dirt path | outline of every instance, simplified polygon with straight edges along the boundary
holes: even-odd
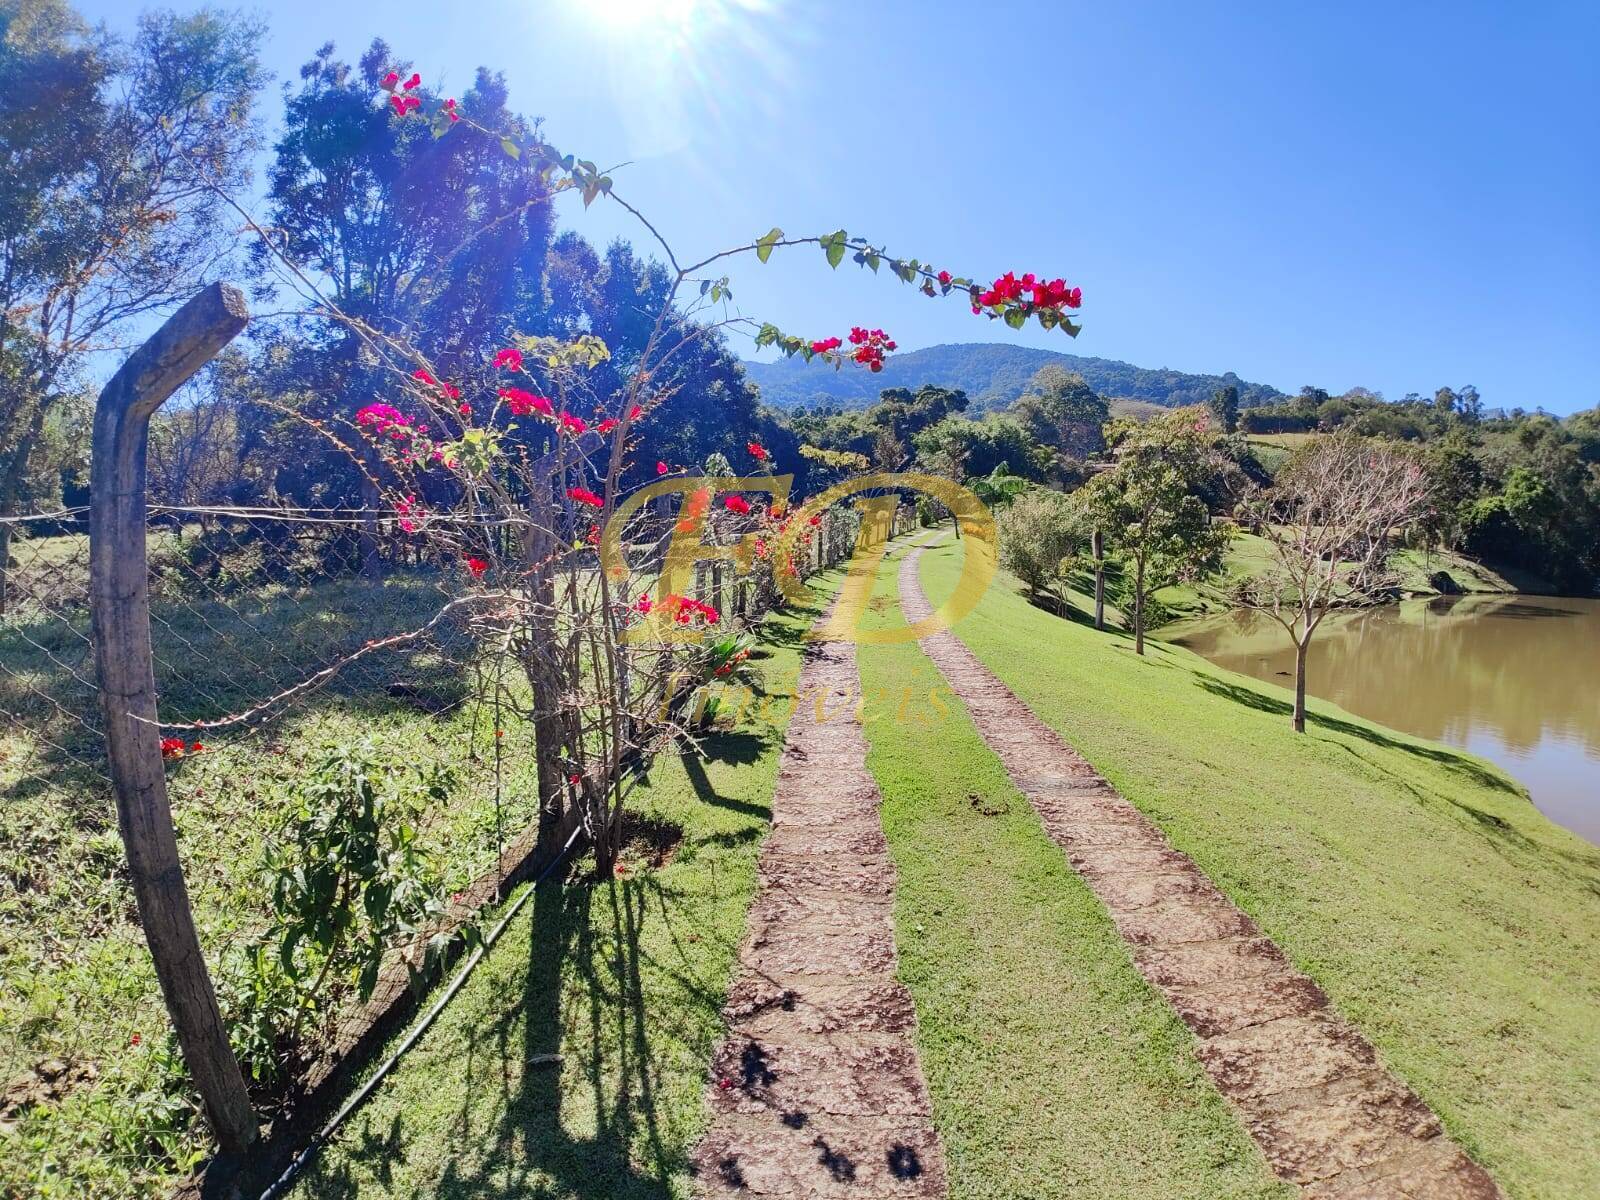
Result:
[[[943,632],[919,643],[971,714],[976,728],[1038,813],[1046,830],[1106,907],[1144,977],[1164,994],[1197,1037],[1200,1060],[1279,1175],[1300,1185],[1305,1196],[1328,1200],[1486,1200],[1501,1195],[1491,1178],[1449,1139],[1426,1104],[1378,1063],[1374,1048],[1330,1007],[1319,986],[1291,966],[1278,948],[1134,807],[1035,715],[951,633]],[[904,615],[914,623],[932,612],[920,586],[917,548],[903,560],[899,582]]]
[[[942,1149],[931,1125],[929,1097],[913,1040],[915,1020],[910,994],[897,980],[893,918],[895,875],[878,815],[879,793],[865,767],[866,743],[854,712],[860,689],[853,644],[826,641],[809,652],[799,680],[799,705],[789,728],[774,798],[773,827],[761,851],[759,886],[726,1009],[730,1032],[713,1059],[709,1103],[715,1115],[692,1160],[701,1196],[812,1198],[944,1197],[947,1191]]]

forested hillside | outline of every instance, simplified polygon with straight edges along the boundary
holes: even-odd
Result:
[[[1143,368],[1124,362],[1007,344],[967,343],[936,345],[889,358],[880,374],[819,371],[798,359],[743,363],[748,377],[759,385],[763,401],[778,408],[825,405],[852,408],[869,406],[884,388],[905,387],[914,390],[928,384],[966,392],[976,413],[1003,408],[1022,395],[1039,368],[1053,364],[1080,375],[1101,396],[1144,400],[1170,407],[1206,402],[1218,387],[1236,386],[1241,405],[1248,407],[1273,400],[1282,394],[1269,385],[1243,381],[1230,371],[1224,375],[1193,374],[1164,368]]]

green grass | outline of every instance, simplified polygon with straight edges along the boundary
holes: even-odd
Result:
[[[1270,542],[1259,536],[1239,529],[1227,549],[1223,577],[1201,583],[1185,583],[1157,590],[1152,596],[1168,621],[1228,611],[1232,606],[1228,593],[1236,581],[1265,574],[1275,562]],[[1465,592],[1510,593],[1519,590],[1548,590],[1525,578],[1514,580],[1495,568],[1454,551],[1401,549],[1394,554],[1391,562],[1400,592],[1413,595],[1439,595],[1428,577],[1439,570],[1447,571]]]
[[[772,790],[799,667],[798,636],[816,614],[800,610],[769,620],[756,635],[761,686],[775,702],[706,742],[707,759],[662,758],[632,801],[643,818],[683,829],[683,840],[667,864],[652,870],[630,851],[623,878],[595,885],[576,874],[566,887],[548,886],[522,911],[442,1017],[317,1160],[294,1194],[308,1199],[403,1197],[663,1197],[688,1195],[687,1156],[704,1124],[703,1094],[710,1055],[722,1031],[721,1008],[755,887],[757,850],[769,824]],[[531,1057],[561,1053],[559,1066],[528,1065]]]
[[[128,885],[111,790],[104,773],[88,676],[85,614],[69,607],[48,615],[23,611],[0,630],[0,838],[0,1089],[19,1083],[38,1100],[6,1112],[0,1136],[0,1195],[138,1196],[160,1194],[209,1149],[168,1037],[169,1026]],[[291,803],[292,785],[324,747],[372,734],[393,763],[447,764],[457,777],[451,803],[432,810],[421,824],[421,843],[438,857],[447,890],[462,888],[494,863],[498,830],[508,840],[534,815],[531,727],[505,718],[503,793],[497,814],[491,711],[460,703],[469,692],[460,664],[434,646],[370,657],[272,722],[199,734],[207,751],[168,767],[169,791],[195,919],[213,969],[231,947],[249,946],[266,925],[260,849]],[[414,627],[438,608],[439,594],[429,579],[393,578],[377,589],[358,581],[324,581],[306,589],[270,585],[180,604],[158,594],[154,627],[163,716],[214,717],[248,705],[374,636]],[[37,1068],[53,1061],[65,1065],[71,1086],[43,1095]],[[407,684],[405,696],[389,695],[390,683]],[[69,539],[51,539],[58,553]]]
[[[1142,978],[1099,902],[1071,868],[927,658],[915,644],[860,647],[861,681],[868,703],[869,766],[883,794],[883,821],[898,872],[896,919],[901,974],[917,1003],[919,1048],[950,1170],[951,1197],[1203,1198],[1289,1197],[1198,1064],[1191,1034]],[[898,624],[895,555],[880,573],[872,624]]]
[[[1043,720],[1055,727],[1240,905],[1378,1046],[1385,1060],[1439,1112],[1450,1132],[1515,1196],[1551,1200],[1592,1196],[1600,1161],[1600,923],[1600,850],[1543,818],[1512,779],[1478,759],[1374,725],[1313,699],[1308,734],[1291,732],[1286,692],[1213,667],[1184,649],[1156,644],[1142,661],[1122,634],[1101,634],[1030,606],[1003,574],[956,632]],[[959,566],[960,548],[944,545],[925,556],[921,574],[933,597],[950,594]]]

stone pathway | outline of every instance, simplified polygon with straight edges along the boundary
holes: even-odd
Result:
[[[1491,1200],[1502,1195],[1489,1175],[1449,1140],[1429,1106],[1379,1064],[1373,1046],[1333,1010],[1317,984],[1291,966],[1278,948],[1134,807],[1007,688],[954,634],[944,632],[922,640],[921,647],[967,707],[975,726],[1037,811],[1046,830],[1106,907],[1144,977],[1164,994],[1198,1039],[1198,1055],[1216,1086],[1232,1105],[1276,1172],[1318,1200]],[[932,614],[916,571],[923,550],[915,549],[902,562],[899,584],[904,614],[913,623]]]
[[[800,701],[789,728],[773,802],[773,824],[759,861],[759,885],[725,1012],[730,1031],[713,1059],[709,1101],[713,1122],[692,1156],[698,1195],[808,1199],[946,1196],[944,1155],[931,1123],[929,1096],[914,1043],[915,1016],[910,995],[897,979],[893,922],[895,875],[878,815],[879,793],[865,766],[866,743],[854,709],[860,692],[853,644],[823,641],[809,650],[799,681]]]

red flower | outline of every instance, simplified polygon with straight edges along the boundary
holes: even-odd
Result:
[[[435,380],[427,370],[419,368],[412,373],[412,378],[430,386],[435,385]]]
[[[474,578],[481,579],[487,570],[489,565],[486,561],[476,557],[467,557],[465,561],[465,565]]]
[[[194,754],[204,753],[205,747],[200,741],[194,741],[189,748],[189,753]]]
[[[731,1089],[734,1085],[732,1080],[726,1077],[722,1077],[717,1080],[718,1089],[725,1091]]]
[[[494,736],[497,738],[503,738],[504,734],[504,729],[496,729],[494,732]]]
[[[380,86],[387,90],[391,91],[398,86],[400,77],[396,71],[390,71],[382,79]]]
[[[134,1047],[141,1045],[142,1037],[139,1032],[134,1032],[130,1038],[130,1045]]]
[[[653,603],[648,594],[641,594],[633,607],[640,613],[647,616],[651,611],[653,607]]]
[[[470,417],[472,412],[470,404],[463,402],[458,407],[458,413],[464,417]]]
[[[177,737],[168,737],[161,740],[160,745],[160,751],[163,758],[168,759],[182,757],[186,751],[184,739]]]
[[[940,284],[948,286],[952,280],[952,274],[947,270],[941,270],[937,277]]]
[[[747,444],[747,450],[753,457],[759,461],[767,461],[769,457],[769,453],[763,446],[756,442],[751,442]]]
[[[581,776],[577,774],[571,774],[568,778],[569,785],[577,786],[581,781]]]
[[[459,116],[456,110],[457,102],[453,97],[445,101],[443,106],[452,124],[460,120]]]
[[[414,89],[421,85],[420,73],[415,73],[402,85],[404,90],[409,91]]]
[[[588,427],[584,419],[563,411],[558,415],[557,420],[564,433],[574,436],[580,435],[586,431]]]
[[[597,427],[597,432],[602,435],[607,434],[617,427],[619,421],[611,417],[601,421]]]
[[[642,407],[638,405],[634,405],[629,409],[628,417],[630,421],[639,419],[642,414]]]
[[[724,499],[724,507],[729,511],[738,514],[748,514],[751,509],[749,501],[738,495],[730,495]]]
[[[547,416],[553,415],[553,408],[549,399],[520,388],[506,387],[498,390],[499,397],[507,401],[511,413],[515,416],[524,416],[531,412],[537,411]]]
[[[839,348],[842,343],[838,336],[812,342],[811,347],[813,354],[825,354]]]
[[[602,498],[590,490],[580,487],[573,487],[566,490],[569,498],[580,503],[594,507],[603,507],[604,503]]]
[[[658,461],[656,465],[656,471],[658,475],[665,475],[668,471],[668,464],[664,461]]]
[[[496,369],[507,368],[514,370],[521,370],[523,361],[521,351],[514,347],[507,347],[498,351],[493,360],[493,364]],[[452,100],[447,107],[453,105]]]
[[[390,105],[400,117],[405,117],[407,113],[422,106],[420,98],[412,96],[403,96],[393,93],[390,97]]]

